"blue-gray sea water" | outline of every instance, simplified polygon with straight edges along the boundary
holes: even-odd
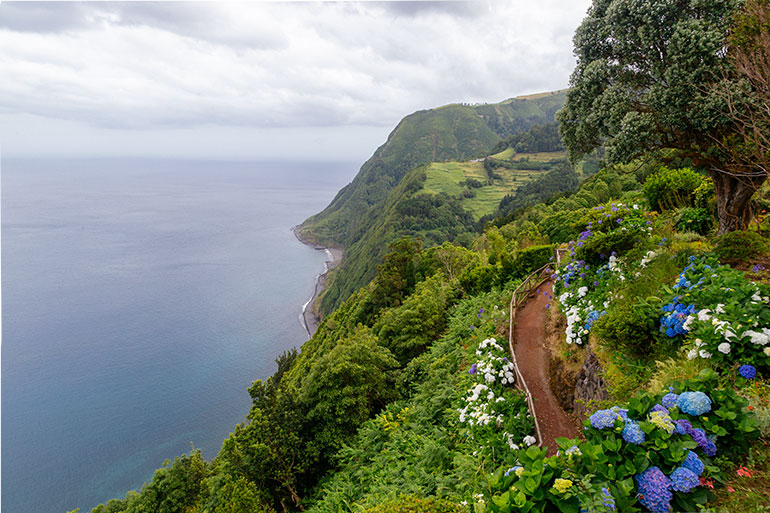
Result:
[[[82,512],[142,485],[163,462],[189,451],[191,443],[211,460],[235,425],[243,420],[250,404],[247,388],[253,380],[272,374],[278,354],[307,340],[299,317],[327,257],[324,253],[298,243],[290,228],[327,206],[338,189],[356,174],[353,163],[315,164],[207,162],[133,159],[33,160],[2,161],[2,512],[7,513],[62,513],[80,506]]]

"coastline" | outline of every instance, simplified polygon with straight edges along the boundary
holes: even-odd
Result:
[[[327,276],[330,270],[334,269],[341,261],[344,253],[342,249],[327,247],[308,241],[302,237],[300,231],[300,224],[291,228],[298,241],[317,250],[326,252],[327,258],[325,264],[324,271],[317,276],[314,291],[311,297],[303,306],[300,316],[300,321],[303,325],[308,335],[308,339],[315,333],[321,321],[321,319],[315,307],[315,302],[319,295],[324,289]]]

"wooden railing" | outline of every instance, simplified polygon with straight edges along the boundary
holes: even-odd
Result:
[[[542,446],[543,441],[539,424],[534,406],[534,401],[521,372],[519,368],[514,349],[514,343],[513,339],[516,313],[519,307],[523,304],[530,293],[534,289],[545,281],[548,274],[553,272],[550,263],[529,274],[513,292],[510,305],[509,338],[509,348],[517,379],[517,386],[525,392],[529,409],[534,421],[538,442],[538,446]]]

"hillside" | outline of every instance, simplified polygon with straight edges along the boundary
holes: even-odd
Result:
[[[485,155],[502,139],[525,130],[534,125],[552,122],[556,112],[563,104],[566,92],[561,91],[530,98],[510,99],[497,104],[471,105],[454,104],[434,109],[416,112],[404,118],[391,133],[388,138],[363,165],[354,180],[341,190],[326,209],[305,221],[302,226],[303,235],[321,243],[348,247],[360,238],[377,212],[372,212],[386,197],[388,192],[413,168],[432,162],[448,160],[463,160]]]
[[[536,125],[552,123],[556,112],[564,102],[565,90],[523,98],[513,98],[497,104],[472,105],[454,104],[434,109],[416,112],[404,118],[389,136],[387,140],[362,167],[352,182],[341,190],[325,210],[305,221],[299,228],[304,239],[326,245],[346,248],[346,256],[342,263],[330,276],[324,294],[316,304],[323,316],[329,313],[354,291],[371,280],[389,242],[393,240],[382,237],[381,219],[385,216],[388,202],[392,205],[395,201],[389,198],[391,192],[412,169],[433,162],[462,161],[485,156],[499,143]],[[477,219],[480,212],[490,206],[495,193],[488,197],[485,205],[482,197],[470,207]],[[464,232],[476,232],[467,226],[447,239],[451,241]],[[380,231],[380,237],[368,231]]]

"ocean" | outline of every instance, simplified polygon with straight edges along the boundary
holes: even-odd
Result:
[[[196,448],[211,460],[236,424],[243,421],[251,403],[246,389],[253,380],[269,376],[275,369],[274,358],[308,339],[299,317],[328,255],[298,242],[290,228],[324,208],[357,171],[356,163],[272,163],[126,159],[4,160],[0,169],[2,200],[2,512],[6,513],[62,513],[80,507],[82,512],[141,486],[164,461]]]

